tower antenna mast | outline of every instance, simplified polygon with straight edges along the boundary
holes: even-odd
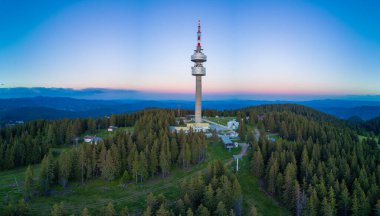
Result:
[[[194,49],[194,53],[191,57],[191,61],[194,62],[194,66],[192,68],[192,75],[196,77],[196,93],[195,98],[196,96],[195,107],[195,123],[201,123],[202,121],[202,76],[206,76],[206,69],[203,65],[203,63],[207,61],[207,56],[203,54],[203,50],[201,47],[201,27],[200,20],[198,20],[197,42],[197,46],[195,50]]]

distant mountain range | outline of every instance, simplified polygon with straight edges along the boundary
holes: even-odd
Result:
[[[193,109],[195,102],[188,100],[93,100],[77,99],[65,97],[31,97],[27,98],[18,98],[0,99],[0,122],[5,123],[13,121],[24,121],[36,119],[52,119],[101,116],[120,113],[137,111],[146,108],[156,108]],[[294,101],[276,101],[254,100],[207,100],[203,102],[204,109],[215,109],[219,110],[230,109],[237,109],[245,107],[266,104],[280,104],[291,103],[303,105],[314,108],[321,111],[335,116],[339,118],[346,119],[355,116],[365,120],[371,119],[380,116],[380,101],[360,101],[338,100],[330,100]]]

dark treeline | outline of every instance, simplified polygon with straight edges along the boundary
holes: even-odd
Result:
[[[367,130],[372,132],[377,135],[380,135],[380,117],[378,117],[373,119],[372,119],[364,123],[364,126]]]
[[[134,114],[114,115],[113,116],[94,119],[90,118],[86,119],[68,119],[51,121],[43,120],[37,120],[18,125],[2,128],[0,130],[0,170],[5,170],[20,166],[31,164],[40,163],[43,157],[48,153],[50,148],[75,143],[75,138],[81,135],[85,132],[95,133],[97,129],[106,129],[109,125],[122,126],[133,126],[136,120],[143,113],[139,112]]]
[[[134,126],[137,119],[144,115],[146,111],[139,111],[141,112],[113,115],[106,117],[97,118],[75,119],[51,120],[37,120],[18,125],[0,128],[0,170],[5,170],[26,165],[40,163],[44,156],[48,153],[50,148],[65,145],[71,145],[76,143],[76,138],[86,132],[93,133],[100,129],[105,129],[110,126],[125,127]],[[233,111],[229,111],[205,110],[203,115],[212,116],[218,115],[223,116],[232,116],[236,113]],[[178,112],[175,110],[165,110],[170,113],[170,124],[175,125],[174,117],[178,115],[190,115],[192,111],[188,110],[182,110]],[[156,125],[155,129],[161,125]],[[165,109],[156,109],[160,111]]]
[[[367,121],[362,120],[360,117],[355,116],[348,119],[347,120],[347,125],[351,128],[356,131],[360,134],[367,137],[373,138],[375,137],[380,138],[380,117],[375,118]]]
[[[335,127],[340,121],[321,113],[301,106],[291,105],[268,105],[244,110],[243,115],[249,116],[247,123],[253,123],[262,129],[259,141],[255,140],[252,131],[248,134],[247,138],[253,145],[252,167],[254,175],[263,180],[264,186],[268,192],[282,201],[283,205],[298,215],[374,215],[380,213],[380,195],[379,191],[380,181],[380,157],[379,144],[373,139],[365,139],[360,143],[357,133],[345,126]],[[265,137],[268,131],[272,133],[277,133],[283,138],[274,142],[270,141]]]
[[[38,177],[38,182],[28,183],[34,179],[32,174],[28,176],[29,168],[26,173],[25,185],[35,185],[35,187],[29,186],[25,188],[25,199],[29,199],[36,193],[36,189],[40,189],[38,194],[49,194],[51,185],[58,184],[64,187],[71,181],[79,182],[83,183],[90,179],[101,178],[106,181],[110,181],[120,177],[123,184],[131,182],[142,182],[152,176],[158,175],[165,178],[170,172],[173,166],[188,168],[197,163],[205,159],[206,155],[207,143],[204,133],[171,133],[168,126],[175,124],[175,118],[173,112],[162,110],[153,110],[151,111],[144,111],[137,118],[135,123],[133,132],[119,131],[112,136],[104,139],[96,144],[90,144],[84,143],[69,150],[63,152],[56,158],[50,151],[43,159],[41,165],[41,170]]]

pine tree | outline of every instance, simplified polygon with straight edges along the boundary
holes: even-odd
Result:
[[[176,215],[185,215],[185,205],[182,199],[179,199],[176,203],[176,208],[175,206],[176,211]]]
[[[153,176],[157,173],[157,168],[159,163],[158,162],[157,153],[158,151],[157,142],[155,142],[152,147],[149,154],[149,171],[152,177]]]
[[[241,187],[237,179],[238,178],[235,178],[232,185],[232,191],[233,205],[234,211],[236,214],[237,215],[241,215],[242,211],[242,198]]]
[[[60,158],[59,156],[58,167],[58,175],[59,181],[62,187],[66,187],[68,182],[69,177],[71,172],[72,165],[71,162],[71,158],[69,154],[70,153],[65,152],[61,154]]]
[[[345,216],[349,214],[350,206],[350,195],[348,190],[344,181],[343,181],[341,185],[341,191],[339,196],[338,205],[338,212],[340,212],[340,214]]]
[[[113,158],[110,150],[108,150],[106,156],[105,163],[103,167],[102,174],[103,179],[107,181],[112,181],[116,176],[116,167],[115,163],[114,158]]]
[[[359,216],[360,214],[360,207],[359,207],[360,205],[357,198],[356,194],[353,194],[351,209],[351,215],[355,216]]]
[[[147,179],[148,175],[148,165],[144,152],[140,152],[139,160],[140,166],[139,165],[140,171],[140,181],[143,182],[146,177]]]
[[[208,209],[201,204],[200,204],[197,210],[196,215],[201,216],[210,216],[210,213]]]
[[[254,152],[252,160],[252,171],[255,176],[259,178],[261,178],[263,176],[264,172],[264,163],[260,148],[259,148]]]
[[[146,210],[144,211],[143,216],[152,216],[153,214],[152,215],[152,210],[150,206],[147,206]]]
[[[104,216],[116,216],[117,214],[112,203],[110,201],[107,206],[103,208],[101,214]]]
[[[51,151],[49,154],[45,156],[41,163],[41,168],[39,180],[41,182],[39,183],[40,191],[45,194],[46,194],[50,188],[50,186],[53,182],[54,176],[54,168],[53,157],[51,153]]]
[[[163,148],[162,147],[160,155],[159,160],[161,171],[162,177],[166,177],[168,173],[170,167],[169,162],[167,159],[167,156]]]
[[[231,209],[228,215],[229,216],[235,216],[235,213],[233,209]]]
[[[331,216],[335,215],[333,213],[333,209],[332,211],[331,206],[328,202],[328,199],[325,197],[324,197],[321,204],[321,211],[323,216]]]
[[[51,211],[51,216],[62,216],[66,215],[66,211],[63,203],[62,201],[58,206],[58,204],[54,204]]]
[[[250,210],[248,215],[251,216],[258,216],[258,213],[256,208],[254,205],[250,208],[252,209]]]
[[[173,164],[177,161],[178,155],[178,145],[176,139],[173,137],[171,140],[170,146],[170,150],[172,163]]]
[[[84,208],[81,213],[81,216],[90,216],[89,210],[86,208]]]
[[[186,208],[192,208],[192,203],[190,199],[188,194],[186,192],[183,199],[185,207]]]
[[[159,207],[158,205],[158,201],[156,197],[151,193],[147,196],[146,203],[148,208],[149,207],[152,212],[155,212],[158,207]]]
[[[204,194],[204,204],[207,208],[211,210],[216,208],[214,193],[214,191],[210,183],[208,186],[206,186]]]
[[[131,177],[127,170],[125,170],[123,174],[121,180],[120,178],[120,183],[125,186],[126,186],[131,179]]]
[[[286,166],[285,173],[285,177],[283,197],[283,201],[284,203],[288,208],[293,210],[294,208],[294,203],[295,203],[293,194],[294,188],[294,181],[296,178],[296,168],[294,164],[290,163]]]
[[[164,204],[161,204],[159,209],[157,211],[155,215],[158,216],[169,216],[170,214],[170,213],[166,208]]]
[[[186,212],[186,216],[193,216],[194,215],[192,210],[190,207]]]
[[[336,215],[336,205],[335,194],[334,189],[330,186],[329,190],[329,194],[328,199],[332,215]]]
[[[129,215],[129,211],[128,207],[125,207],[121,210],[120,215],[121,216],[129,216],[130,214]]]
[[[33,172],[32,167],[29,165],[25,173],[25,177],[24,194],[24,200],[28,201],[29,200],[30,200],[33,194],[33,185],[34,187]]]
[[[380,215],[380,199],[378,200],[377,201],[375,207],[375,214],[378,216]]]
[[[307,203],[305,211],[305,215],[312,216],[317,216],[318,214],[318,204],[319,202],[316,190],[315,189],[310,187],[309,190],[310,195],[308,200]]]
[[[222,216],[227,216],[227,212],[225,206],[225,204],[224,203],[220,201],[217,206],[216,210],[215,211],[215,215]]]
[[[133,173],[136,184],[137,184],[138,180],[138,177],[140,169],[140,165],[138,153],[135,151],[134,153],[132,165],[132,173]]]

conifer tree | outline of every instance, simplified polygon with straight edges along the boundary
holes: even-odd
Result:
[[[110,201],[107,206],[103,208],[101,214],[105,216],[116,216],[117,214],[112,203]]]
[[[40,173],[39,182],[40,191],[45,194],[47,193],[50,188],[50,186],[53,182],[54,176],[54,168],[53,157],[51,153],[51,151],[49,154],[45,156],[41,163],[41,169]]]
[[[251,216],[258,216],[258,213],[256,208],[254,205],[250,208],[252,209],[250,210],[248,215]]]
[[[157,168],[159,165],[157,155],[158,149],[157,142],[155,142],[152,147],[149,154],[149,171],[152,177],[153,176],[157,173]]]
[[[158,216],[169,216],[170,214],[170,213],[166,208],[164,204],[161,204],[155,215]]]
[[[102,171],[102,175],[103,179],[107,180],[108,181],[112,181],[116,176],[116,167],[115,163],[114,158],[113,158],[110,150],[108,150],[106,156],[105,163],[104,167]]]
[[[140,181],[143,182],[148,176],[148,165],[144,152],[140,152],[139,160],[140,166],[139,165],[140,171]]]
[[[129,211],[128,207],[125,207],[121,210],[120,215],[121,216],[129,216],[130,214],[129,215]]]
[[[179,199],[176,203],[176,208],[175,206],[176,212],[176,214],[179,215],[185,215],[185,205],[182,199]]]
[[[206,207],[201,204],[200,204],[196,212],[196,215],[201,216],[210,216],[210,212],[209,211]]]
[[[189,208],[186,212],[186,216],[194,216],[194,214],[191,208]]]
[[[138,153],[135,150],[132,163],[132,173],[133,173],[136,184],[137,184],[138,180],[138,177],[140,169],[140,165]]]
[[[162,147],[162,149],[160,153],[159,162],[161,170],[162,177],[166,177],[168,173],[169,169],[169,160],[168,162],[166,153]]]
[[[210,183],[208,186],[207,185],[205,190],[204,197],[204,204],[207,208],[211,210],[211,209],[215,209],[216,207],[214,193],[214,191]]]
[[[224,203],[220,201],[217,206],[216,210],[215,211],[215,215],[222,216],[227,216],[227,212],[225,206],[225,204]]]
[[[65,216],[66,214],[66,212],[63,202],[59,203],[61,204],[54,204],[51,211],[51,216]]]
[[[375,207],[375,214],[378,216],[380,215],[380,199],[378,200],[377,201]]]
[[[125,186],[126,186],[131,179],[131,177],[127,170],[125,170],[123,174],[121,180],[120,178],[120,183]]]
[[[260,148],[259,148],[253,153],[252,164],[252,171],[255,176],[259,178],[261,178],[263,176],[264,172],[264,163]]]
[[[58,175],[59,181],[62,187],[66,187],[70,176],[72,166],[71,162],[71,158],[69,154],[70,153],[65,152],[61,154],[58,161]]]
[[[29,200],[30,200],[33,194],[33,185],[34,187],[33,172],[32,167],[29,165],[25,173],[25,178],[24,193],[24,200],[28,201]]]
[[[84,208],[81,213],[81,216],[90,216],[89,210],[86,208]]]
[[[150,206],[147,206],[146,210],[144,211],[143,216],[152,216],[153,214],[152,215],[152,210]]]
[[[338,211],[340,214],[345,216],[349,214],[350,206],[350,197],[349,192],[344,181],[341,184],[341,191],[339,196],[338,207]]]

